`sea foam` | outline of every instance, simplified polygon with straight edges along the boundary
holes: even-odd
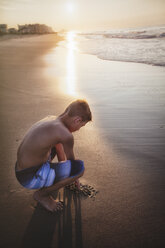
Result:
[[[162,66],[165,66],[165,26],[160,26],[158,27],[152,27],[133,29],[107,30],[106,31],[79,33],[77,41],[78,41],[78,47],[82,52],[95,55],[99,58],[106,60],[117,61],[122,61],[143,63]]]

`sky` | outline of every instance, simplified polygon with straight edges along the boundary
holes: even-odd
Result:
[[[38,23],[45,24],[52,27],[56,32],[62,29],[69,30],[78,30],[82,31],[89,30],[97,30],[111,28],[119,28],[140,27],[153,26],[165,24],[165,0],[45,0],[0,0],[0,24],[8,24],[8,27],[17,27],[17,24],[23,24]]]

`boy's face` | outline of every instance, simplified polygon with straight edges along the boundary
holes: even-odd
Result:
[[[86,125],[87,121],[82,121],[82,118],[80,117],[74,117],[69,129],[72,133],[73,132],[77,131],[82,127]]]

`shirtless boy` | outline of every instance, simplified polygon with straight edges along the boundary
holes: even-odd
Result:
[[[25,172],[45,163],[50,161],[49,159],[52,154],[53,149],[55,150],[57,155],[58,161],[73,160],[75,159],[73,149],[74,141],[72,133],[78,130],[82,127],[89,121],[91,121],[92,117],[91,112],[89,106],[87,102],[83,100],[77,100],[72,102],[61,115],[57,117],[53,116],[48,117],[34,124],[28,131],[22,141],[18,149],[17,155],[16,172],[17,173],[24,171]],[[62,187],[75,181],[78,188],[79,184],[78,178],[82,176],[84,171],[77,176],[73,178],[66,178],[48,187],[43,187],[38,190],[34,192],[34,199],[40,203],[44,207],[48,210],[54,212],[52,211],[62,210],[63,206],[62,202],[55,201],[51,195],[52,192],[61,188]]]

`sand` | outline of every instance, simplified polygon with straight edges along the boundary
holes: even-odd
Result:
[[[38,206],[34,208],[35,203],[32,198],[32,192],[21,187],[14,176],[14,164],[16,160],[16,151],[26,130],[36,121],[50,114],[60,114],[71,100],[76,98],[60,92],[60,88],[63,78],[59,73],[61,66],[54,69],[58,75],[53,74],[46,75],[45,70],[50,69],[45,59],[46,54],[50,54],[56,45],[59,38],[55,35],[45,35],[43,36],[4,41],[0,43],[0,99],[1,103],[0,115],[1,122],[0,130],[1,146],[0,150],[1,162],[1,181],[0,185],[1,195],[1,231],[2,237],[0,242],[2,247],[80,247],[100,248],[111,247],[121,248],[126,247],[157,247],[164,247],[164,200],[164,171],[163,164],[164,159],[163,148],[164,140],[163,132],[159,153],[152,146],[154,138],[151,128],[147,129],[146,126],[141,126],[141,136],[147,137],[146,133],[149,132],[148,145],[146,145],[146,140],[141,140],[145,145],[143,152],[131,141],[138,140],[137,129],[131,130],[131,137],[127,130],[131,128],[128,124],[130,115],[130,102],[124,101],[127,111],[124,119],[122,113],[122,94],[117,96],[120,104],[111,103],[112,118],[104,118],[109,108],[105,103],[106,96],[98,98],[97,89],[101,95],[98,81],[95,88],[90,87],[82,83],[90,79],[90,75],[99,75],[100,62],[93,56],[83,55],[85,61],[92,65],[88,72],[86,67],[86,78],[79,81],[78,87],[81,94],[90,102],[94,115],[94,122],[89,124],[79,132],[75,134],[75,151],[76,157],[85,160],[86,173],[80,181],[94,186],[99,191],[94,202],[91,198],[82,199],[65,190],[60,190],[60,196],[65,202],[65,210],[60,214],[52,214]],[[136,66],[132,67],[135,74],[148,70],[143,64],[141,68]],[[112,77],[117,73],[116,62],[112,62]],[[117,68],[125,66],[125,70],[131,71],[129,63],[124,63]],[[157,112],[162,118],[162,105],[158,103]],[[57,54],[57,59],[61,58],[60,51],[55,49],[53,53]],[[150,106],[145,106],[145,113],[151,111]],[[124,129],[119,125],[117,130],[116,123],[123,123]],[[126,142],[124,137],[128,137],[130,142]],[[123,144],[127,144],[126,150],[123,149]],[[125,74],[125,80],[130,77]],[[159,123],[164,123],[162,119]],[[78,63],[81,68],[82,64]],[[133,146],[133,150],[129,149]]]

